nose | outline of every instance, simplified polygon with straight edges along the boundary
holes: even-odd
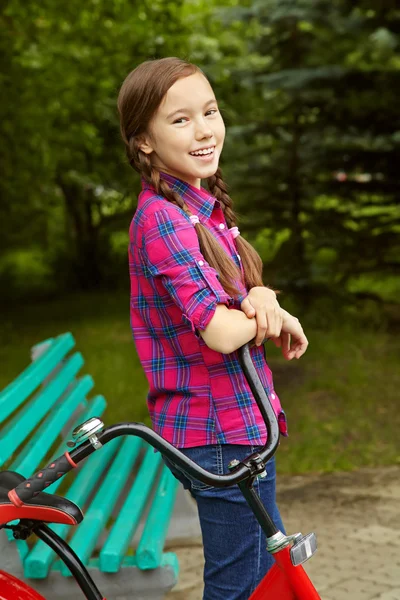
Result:
[[[213,137],[213,132],[206,120],[204,118],[199,120],[197,125],[196,132],[196,139],[201,140],[205,138],[209,138]]]

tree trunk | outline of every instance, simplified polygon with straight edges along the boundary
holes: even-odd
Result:
[[[63,193],[69,223],[72,228],[70,239],[72,240],[74,246],[72,250],[72,267],[75,280],[78,288],[83,290],[94,289],[100,286],[103,280],[99,253],[98,234],[98,230],[93,221],[92,190],[83,190],[80,185],[69,182],[65,182],[62,177],[58,177],[58,183]]]

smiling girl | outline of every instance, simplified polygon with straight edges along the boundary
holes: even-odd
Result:
[[[237,348],[252,340],[256,341],[251,350],[253,362],[278,418],[281,434],[286,435],[286,421],[261,345],[265,337],[271,338],[288,360],[302,356],[308,344],[300,323],[279,306],[274,292],[263,285],[261,260],[254,248],[240,236],[232,204],[218,164],[225,138],[225,126],[213,91],[204,73],[194,65],[172,57],[143,62],[127,76],[120,90],[118,101],[122,137],[131,166],[141,174],[142,189],[130,228],[129,260],[131,284],[131,325],[138,355],[149,382],[148,406],[154,429],[193,460],[205,468],[220,474],[228,472],[228,463],[235,458],[241,460],[265,443],[266,432],[264,423],[239,364]],[[202,531],[205,560],[203,600],[247,600],[271,565],[262,531],[238,488],[214,489],[188,477],[166,461],[171,470],[196,499]],[[275,500],[275,466],[273,458],[267,465],[268,476],[254,485],[279,529],[284,530]],[[200,185],[203,179],[207,181],[209,192]]]

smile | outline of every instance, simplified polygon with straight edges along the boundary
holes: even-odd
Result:
[[[192,157],[203,160],[204,161],[210,161],[213,159],[215,147],[214,145],[213,147],[189,153]]]

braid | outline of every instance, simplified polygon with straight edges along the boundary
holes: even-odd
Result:
[[[235,240],[241,259],[245,275],[245,284],[248,289],[258,286],[264,286],[262,277],[263,263],[258,253],[242,236],[238,236]],[[227,187],[222,177],[222,170],[218,167],[216,173],[207,179],[207,181],[211,194],[220,201],[228,227],[236,226],[237,221],[235,213],[233,209],[233,202],[227,191]]]
[[[222,172],[219,166],[215,174],[207,179],[208,186],[210,191],[212,195],[220,201],[225,218],[229,228],[235,226],[237,221],[236,216],[233,210],[233,203],[227,191],[227,186],[224,181],[222,177]]]

